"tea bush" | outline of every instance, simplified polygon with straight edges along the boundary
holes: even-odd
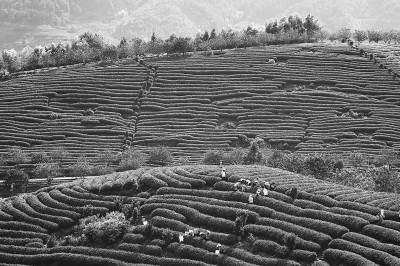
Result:
[[[143,153],[139,151],[138,151],[131,148],[127,150],[121,155],[120,161],[118,166],[118,170],[122,171],[133,170],[140,168],[144,163],[145,162],[145,158]]]
[[[172,162],[173,158],[172,154],[166,147],[162,146],[157,146],[159,147],[154,147],[150,149],[149,154],[149,158],[148,162],[151,164],[154,164],[164,166],[169,164]]]
[[[107,213],[105,217],[92,216],[82,219],[79,224],[76,228],[75,233],[78,235],[84,235],[90,243],[101,243],[110,244],[114,243],[123,236],[126,232],[128,228],[129,224],[125,217],[123,213],[117,212],[110,212],[112,213]]]

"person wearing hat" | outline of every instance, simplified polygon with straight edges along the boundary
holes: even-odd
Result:
[[[377,224],[381,224],[384,218],[385,218],[384,209],[381,209],[379,214],[375,217],[378,217],[375,219],[378,219],[374,222]]]
[[[222,180],[227,181],[226,174],[226,169],[224,168],[222,168],[220,176],[222,179]]]
[[[236,182],[234,185],[234,191],[238,191],[240,186],[240,182]]]
[[[259,187],[256,191],[256,197],[257,199],[260,195],[261,196],[262,189],[260,188]]]
[[[264,187],[262,191],[264,197],[268,197],[269,195],[268,189]]]
[[[216,250],[215,251],[215,255],[220,255],[220,250],[221,244],[217,244]]]
[[[253,204],[254,200],[253,196],[251,195],[250,194],[248,200],[249,204]]]

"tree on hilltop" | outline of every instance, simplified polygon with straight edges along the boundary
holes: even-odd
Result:
[[[205,31],[204,35],[202,36],[202,40],[205,41],[209,40],[210,36],[209,38],[209,34],[208,31]]]
[[[309,38],[313,36],[314,36],[315,32],[319,30],[320,30],[321,27],[319,25],[317,20],[314,20],[314,17],[309,14],[308,14],[303,24],[305,30],[307,35]]]
[[[215,39],[216,37],[216,32],[215,28],[213,29],[212,29],[209,39]]]

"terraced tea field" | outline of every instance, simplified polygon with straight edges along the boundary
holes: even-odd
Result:
[[[261,137],[273,147],[285,146],[300,153],[321,152],[326,151],[341,154],[351,150],[374,155],[386,148],[400,148],[399,140],[400,80],[348,45],[304,44],[300,45],[274,46],[229,51],[225,54],[208,57],[200,54],[186,57],[148,60],[147,68],[135,62],[108,66],[95,66],[42,72],[17,78],[0,84],[2,99],[0,103],[0,151],[5,152],[10,146],[19,146],[29,152],[42,150],[47,151],[54,147],[63,147],[70,153],[66,163],[73,163],[82,153],[92,160],[105,149],[121,152],[126,144],[146,152],[154,145],[165,145],[172,151],[176,162],[197,163],[201,162],[205,152],[211,149],[230,149],[242,145],[247,137]],[[266,63],[271,58],[276,58],[276,64]],[[150,68],[150,64],[159,68]]]
[[[257,166],[227,166],[228,179],[224,182],[219,176],[219,166],[187,166],[143,169],[121,173],[116,173],[97,178],[79,180],[2,200],[0,207],[0,264],[5,265],[66,265],[72,263],[79,265],[348,265],[400,265],[400,195],[368,192],[334,184],[272,168]],[[54,232],[60,239],[69,234],[71,226],[75,225],[84,215],[86,206],[90,205],[94,214],[101,214],[118,209],[117,199],[123,204],[118,207],[128,206],[134,201],[140,203],[140,213],[150,224],[144,225],[140,222],[134,225],[112,246],[76,246],[69,242],[51,247],[49,239]],[[278,186],[266,196],[255,196],[254,187],[245,187],[243,191],[234,191],[234,184],[242,178],[261,182],[276,182]],[[245,210],[247,214],[240,239],[236,226],[237,214]],[[184,236],[181,242],[179,236],[190,230],[206,233]],[[383,221],[379,222],[376,215],[380,213],[381,209],[385,209]],[[298,189],[297,197],[291,197],[289,192],[293,187]],[[292,246],[284,241],[293,236]],[[249,203],[249,195],[254,196],[254,201]],[[214,253],[219,245],[220,254]]]

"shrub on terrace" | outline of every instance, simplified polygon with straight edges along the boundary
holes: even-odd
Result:
[[[355,168],[345,168],[340,171],[336,171],[330,179],[331,181],[344,185],[367,190],[373,190],[375,186],[374,180],[373,180],[372,176],[368,174],[368,171],[364,171],[363,169]]]
[[[321,154],[315,153],[315,154],[307,156],[304,161],[305,169],[306,173],[310,174],[315,177],[319,179],[324,179],[328,178],[331,174],[335,165],[336,161],[336,159],[331,156],[327,154]]]
[[[113,173],[117,170],[114,167],[102,165],[96,165],[98,166],[93,166],[92,173],[92,175],[97,176],[109,174]]]
[[[36,152],[31,154],[31,162],[36,164],[41,163],[47,163],[51,161],[51,157],[45,152],[43,151],[39,151],[41,152]]]
[[[348,157],[348,160],[352,166],[356,168],[361,167],[366,164],[368,164],[368,159],[366,155],[361,153],[355,152],[351,152]]]
[[[132,148],[130,148],[127,150],[121,155],[120,160],[118,167],[119,170],[123,171],[130,170],[134,170],[139,168],[144,164],[145,160],[145,155],[141,152]]]
[[[159,147],[152,147],[149,152],[149,158],[148,162],[152,164],[160,165],[164,166],[169,164],[171,163],[173,159],[173,155],[172,154],[166,147],[162,146],[157,146]]]
[[[47,181],[47,185],[50,186],[54,178],[62,175],[62,172],[58,164],[50,163],[38,163],[33,171],[34,176],[37,178],[46,179]]]
[[[109,166],[117,162],[118,161],[118,157],[116,153],[115,153],[110,149],[105,149],[99,153],[96,158],[98,163],[105,166]]]
[[[400,161],[399,152],[395,150],[391,149],[385,149],[376,157],[375,158],[372,162],[375,166],[384,166],[388,168],[389,169],[393,169],[393,166],[397,164],[399,164]]]
[[[56,147],[52,149],[51,149],[48,154],[52,161],[57,163],[62,164],[62,161],[68,156],[68,152],[63,148],[61,147]]]
[[[87,176],[91,175],[93,171],[93,167],[90,163],[86,157],[82,156],[77,159],[76,163],[70,166],[70,175],[76,177],[81,176]]]
[[[7,154],[9,161],[14,162],[12,163],[21,164],[28,163],[32,160],[31,159],[27,153],[19,147],[13,147],[8,150]]]
[[[29,178],[28,174],[22,169],[17,166],[13,167],[15,168],[10,169],[6,172],[5,183],[6,187],[13,191],[13,193],[15,189],[26,188]]]
[[[370,168],[370,173],[369,173],[372,177],[375,183],[375,191],[384,192],[392,192],[396,193],[400,192],[400,184],[399,173],[390,169],[386,167],[372,167],[374,168]]]
[[[244,163],[247,164],[259,164],[263,162],[263,155],[260,151],[260,149],[257,143],[258,142],[253,142],[248,153],[247,154],[244,158]]]
[[[209,150],[205,155],[203,161],[204,164],[215,165],[219,165],[222,160],[223,163],[224,159],[224,155],[223,151],[219,150]]]
[[[304,157],[298,154],[294,153],[289,153],[278,150],[273,150],[271,154],[269,156],[267,160],[267,165],[273,167],[278,168],[296,173],[303,173],[304,171]]]
[[[228,164],[234,165],[237,164],[242,164],[244,160],[245,154],[245,153],[244,149],[240,148],[237,148],[226,154],[224,154],[223,159],[223,163]]]
[[[91,243],[99,244],[100,243],[110,244],[114,243],[124,235],[127,231],[129,224],[125,217],[124,213],[116,212],[110,212],[112,213],[107,213],[105,217],[93,216],[88,217],[81,220],[79,225],[75,229],[75,235],[80,236],[84,235],[87,240]]]

